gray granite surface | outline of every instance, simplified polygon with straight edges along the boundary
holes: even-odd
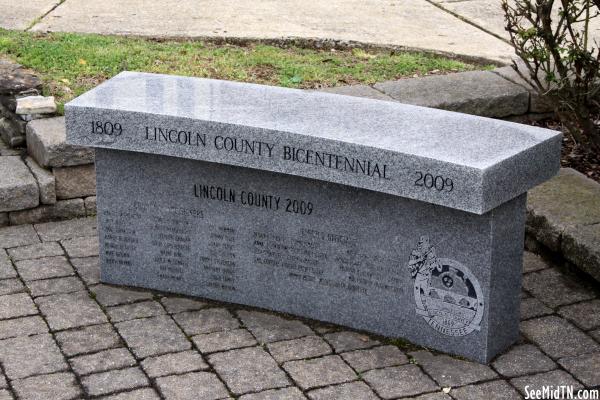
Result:
[[[510,345],[518,337],[519,303],[525,196],[520,196],[482,215],[475,214],[382,193],[282,174],[186,159],[131,152],[96,149],[100,257],[103,282],[143,287],[270,309],[348,326],[393,337],[402,337],[419,344],[485,362]],[[190,334],[202,333],[191,328]]]
[[[478,117],[378,100],[242,83],[142,73],[124,72],[67,104],[65,108],[68,143],[78,145],[159,154],[253,168],[322,180],[400,196],[479,214],[484,213],[524,193],[530,188],[548,179],[558,171],[561,140],[559,133],[534,127]]]

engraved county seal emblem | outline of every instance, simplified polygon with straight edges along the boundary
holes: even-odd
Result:
[[[411,276],[414,281],[414,295],[416,306],[416,313],[424,318],[430,326],[442,334],[450,336],[464,336],[476,330],[480,330],[480,325],[484,310],[484,301],[480,286],[478,281],[468,268],[455,260],[437,257],[434,246],[430,242],[428,236],[421,236],[416,248],[411,252],[408,266]]]

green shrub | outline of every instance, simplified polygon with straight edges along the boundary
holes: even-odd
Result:
[[[580,149],[586,151],[600,151],[600,106],[599,99],[600,83],[599,79],[600,59],[598,44],[590,38],[590,21],[600,14],[600,0],[502,0],[502,6],[505,14],[506,28],[518,56],[522,59],[523,63],[514,63],[513,67],[533,88],[537,93],[549,101],[563,124]]]

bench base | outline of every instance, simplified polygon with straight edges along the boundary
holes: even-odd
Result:
[[[481,362],[488,362],[518,338],[521,277],[526,195],[522,195],[482,215],[475,214],[381,193],[315,180],[245,168],[170,157],[113,150],[96,149],[98,227],[100,240],[101,280],[106,283],[141,287],[264,308],[342,325],[390,337],[401,337],[419,345],[462,356]]]

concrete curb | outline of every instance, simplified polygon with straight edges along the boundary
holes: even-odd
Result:
[[[434,75],[422,77],[377,83],[371,86],[362,85],[337,87],[322,89],[327,92],[362,97],[366,97],[447,110],[488,117],[506,119],[517,122],[523,122],[548,117],[552,111],[551,107],[539,99],[511,67],[503,67],[488,71],[473,71],[457,73],[446,75]]]
[[[527,235],[535,242],[527,244],[534,250],[541,244],[544,248],[561,257],[569,264],[584,272],[600,283],[600,184],[588,178],[584,175],[570,168],[563,168],[557,177],[535,188],[529,192],[527,208]]]

